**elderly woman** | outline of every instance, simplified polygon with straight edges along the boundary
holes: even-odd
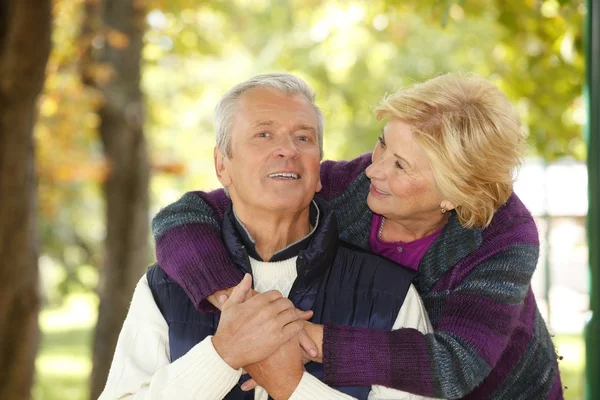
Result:
[[[394,260],[417,271],[414,283],[422,297],[434,329],[434,333],[426,334],[407,328],[387,332],[335,325],[310,326],[307,330],[321,351],[326,383],[339,386],[378,384],[413,393],[440,398],[501,399],[560,399],[563,395],[554,347],[544,321],[539,313],[530,283],[538,259],[539,243],[533,217],[513,192],[513,172],[519,165],[525,149],[525,140],[516,114],[504,95],[486,80],[474,75],[447,74],[402,90],[382,100],[376,111],[378,119],[386,118],[387,122],[372,154],[347,162],[325,161],[321,167],[322,190],[319,194],[336,210],[342,239]],[[243,275],[232,264],[221,242],[218,227],[228,201],[223,189],[209,193],[193,192],[161,211],[153,222],[158,262],[185,290],[199,310],[212,307],[205,299],[217,291],[237,285]]]

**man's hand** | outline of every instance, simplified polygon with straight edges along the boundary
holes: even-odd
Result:
[[[283,297],[279,291],[271,291],[258,294],[248,300],[244,301],[251,287],[251,276],[247,273],[241,282],[235,287],[230,296],[223,305],[223,310],[217,331],[212,339],[214,347],[224,361],[236,370],[246,365],[255,363],[266,358],[282,345],[298,334],[302,330],[303,326],[301,318],[307,319],[312,316],[312,311],[300,312],[294,307],[291,301]]]
[[[304,321],[304,329],[298,336],[299,342],[302,349],[302,359],[304,365],[312,361],[322,363],[323,331],[323,325],[311,323],[307,321]],[[240,387],[244,391],[248,391],[253,389],[258,385],[254,379],[249,379]],[[310,354],[306,351],[307,346],[312,349],[316,348],[316,353]],[[304,346],[303,341],[304,341],[310,345]]]
[[[257,384],[263,387],[274,400],[287,399],[291,396],[301,380],[304,369],[302,351],[297,337],[293,337],[292,339],[285,343],[271,355],[265,359],[257,363],[246,366],[245,369]],[[244,390],[249,390],[245,386]]]
[[[319,349],[322,348],[322,329],[321,331],[321,343],[317,345],[313,338],[308,335],[305,331],[301,331],[299,335],[299,340],[301,346],[310,359],[322,358],[321,353]],[[230,288],[218,291],[207,297],[207,300],[221,311],[224,304],[231,295],[235,287]],[[246,294],[245,302],[260,292],[250,288]],[[298,313],[303,311],[298,309]]]

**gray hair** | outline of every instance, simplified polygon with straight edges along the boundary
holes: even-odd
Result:
[[[321,158],[323,157],[323,141],[324,119],[323,113],[315,103],[315,93],[305,81],[289,73],[273,73],[258,75],[246,81],[236,85],[223,95],[215,108],[214,115],[214,119],[216,131],[216,145],[227,157],[231,157],[231,129],[233,124],[237,101],[242,94],[250,89],[261,88],[272,88],[280,91],[287,95],[302,95],[308,99],[313,107],[317,117],[317,137]]]

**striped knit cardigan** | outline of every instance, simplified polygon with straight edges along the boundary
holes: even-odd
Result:
[[[549,333],[537,307],[530,283],[538,259],[539,245],[537,229],[531,215],[515,194],[496,212],[490,225],[484,230],[462,228],[455,213],[420,262],[415,284],[422,297],[435,333],[424,335],[412,329],[383,332],[343,326],[326,325],[324,329],[323,360],[326,383],[337,386],[378,384],[422,395],[450,399],[563,399],[563,393],[555,350]],[[184,288],[198,309],[207,311],[212,307],[204,300],[210,294],[238,283],[243,275],[232,264],[220,239],[220,225],[228,200],[222,189],[209,193],[191,192],[161,211],[152,222],[158,262],[167,273]],[[338,162],[326,161],[321,165],[322,192],[318,194],[329,201],[337,215],[341,239],[367,249],[372,214],[366,203],[370,183],[364,172],[370,161],[370,153],[353,160]]]

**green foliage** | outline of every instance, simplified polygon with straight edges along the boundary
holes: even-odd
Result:
[[[325,157],[336,159],[356,156],[371,149],[383,123],[375,121],[372,109],[386,93],[449,71],[473,71],[488,77],[506,92],[519,111],[531,144],[531,152],[548,160],[566,156],[581,160],[586,154],[580,128],[585,119],[581,95],[583,75],[582,22],[585,11],[582,0],[472,0],[468,1],[332,0],[225,0],[202,2],[187,0],[152,0],[145,40],[142,84],[147,103],[146,128],[154,177],[152,183],[153,214],[188,190],[217,187],[212,162],[214,140],[212,110],[219,97],[233,85],[253,75],[270,71],[290,71],[307,80],[317,92],[317,101],[326,115]],[[110,168],[105,162],[97,131],[100,120],[96,111],[103,98],[83,83],[80,76],[82,51],[90,42],[95,46],[105,42],[126,49],[127,37],[111,29],[104,30],[105,37],[81,37],[83,0],[55,0],[54,49],[48,64],[46,84],[39,103],[40,117],[36,127],[42,280],[48,304],[64,304],[61,309],[48,309],[41,315],[43,334],[34,399],[87,399],[93,307],[73,312],[72,293],[92,293],[98,281],[105,227],[101,186]],[[583,358],[566,357],[561,363],[564,384],[569,387],[565,398],[581,398]],[[581,337],[557,337],[559,349],[573,349],[572,354],[582,353]],[[112,71],[101,64],[90,70],[97,82],[110,81]]]
[[[583,0],[425,0],[418,2],[395,0],[221,0],[200,2],[192,0],[152,0],[147,19],[142,84],[147,104],[145,127],[153,172],[152,185],[153,214],[187,190],[217,188],[212,161],[214,138],[212,111],[219,97],[231,86],[255,74],[285,70],[305,78],[317,93],[317,101],[326,116],[325,158],[340,159],[370,151],[382,127],[371,112],[383,96],[413,83],[450,71],[473,71],[489,78],[506,92],[517,108],[530,138],[531,153],[549,160],[564,156],[582,160],[586,152],[580,129],[585,115],[581,96],[583,75],[582,23],[585,12]],[[40,99],[40,117],[36,127],[40,225],[42,248],[41,271],[49,303],[58,304],[69,293],[91,292],[96,285],[102,260],[102,242],[105,232],[101,186],[109,170],[96,132],[100,121],[96,111],[103,98],[81,82],[81,58],[86,46],[112,45],[127,50],[128,37],[107,27],[98,37],[81,36],[84,0],[54,0],[55,27],[53,35],[54,48],[49,62],[44,92]],[[44,356],[65,350],[80,360],[89,360],[89,333],[73,328],[71,332],[53,333],[42,341],[41,366],[36,398],[81,398],[86,391],[87,372],[74,378],[54,375],[44,367]],[[99,84],[112,79],[113,70],[97,64],[90,72]],[[567,374],[580,374],[581,363],[566,367]]]
[[[532,145],[532,152],[548,159],[567,156],[583,159],[585,152],[580,132],[582,120],[581,88],[582,80],[581,30],[583,7],[581,1],[508,2],[486,1],[426,1],[414,5],[404,1],[368,1],[318,1],[235,2],[237,6],[225,8],[218,2],[178,10],[172,1],[167,13],[157,9],[150,13],[147,54],[153,62],[146,67],[145,89],[150,96],[151,126],[159,131],[170,130],[168,151],[191,160],[195,157],[179,147],[174,149],[173,135],[188,137],[190,128],[209,137],[205,140],[194,138],[198,144],[212,143],[210,112],[219,95],[233,84],[254,74],[274,70],[286,70],[304,77],[317,90],[318,100],[327,118],[326,155],[333,158],[353,156],[369,150],[381,126],[374,119],[371,110],[383,96],[415,81],[424,80],[444,72],[460,70],[474,71],[490,78],[504,90],[519,109]],[[178,127],[177,120],[186,104],[193,117],[178,121],[192,124]]]
[[[153,170],[152,197],[155,204],[164,205],[189,189],[217,187],[212,165],[213,132],[212,109],[221,94],[235,83],[262,72],[286,70],[301,76],[313,86],[326,117],[325,157],[330,158],[352,157],[370,150],[383,124],[375,120],[372,109],[385,94],[445,72],[461,70],[479,72],[501,87],[519,110],[534,153],[550,160],[565,156],[584,159],[586,150],[580,133],[584,115],[581,94],[583,72],[581,29],[584,12],[582,1],[500,1],[492,0],[411,2],[382,0],[344,2],[331,0],[225,1],[153,0],[147,19],[142,83],[147,105],[146,127]],[[99,266],[104,226],[100,186],[109,172],[96,131],[100,120],[95,111],[103,99],[81,81],[81,58],[86,46],[112,45],[126,49],[128,37],[108,27],[102,30],[104,36],[82,37],[83,0],[55,0],[54,48],[49,64],[45,90],[40,100],[40,118],[36,127],[41,227],[44,254],[66,268],[61,294],[74,288],[91,289],[75,273],[79,265]],[[112,79],[112,70],[98,64],[90,72],[99,83]]]

